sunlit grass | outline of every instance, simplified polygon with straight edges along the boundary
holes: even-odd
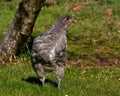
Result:
[[[120,20],[119,9],[119,5],[118,1],[109,1],[109,2],[105,0],[95,1],[86,1],[82,0],[78,1],[72,0],[71,3],[67,3],[70,1],[66,0],[67,1],[62,1],[58,4],[54,5],[44,5],[36,21],[31,37],[34,38],[39,35],[48,30],[55,21],[60,17],[66,14],[69,14],[73,16],[77,21],[78,22],[69,27],[67,31],[68,43],[68,60],[75,59],[75,61],[84,61],[85,58],[85,62],[82,62],[82,64],[87,65],[95,65],[97,62],[99,66],[100,64],[101,66],[101,62],[108,65],[119,65],[120,43],[119,45],[120,39]],[[18,7],[18,2],[12,1],[14,2],[6,2],[8,3],[2,2],[0,5],[0,7],[2,11],[0,11],[1,15],[0,16],[0,21],[1,23],[0,30],[2,33],[0,36],[1,39],[7,31],[14,17],[16,11]],[[87,3],[87,5],[83,8],[77,11],[70,10],[68,6],[72,6],[77,2],[81,2],[79,1],[83,2],[81,4]],[[104,11],[108,9],[112,10],[110,15],[106,15],[108,14]],[[95,56],[97,55],[98,57]],[[106,57],[107,54],[107,59]],[[116,59],[114,60],[111,59]]]
[[[55,87],[54,87],[53,83],[49,82],[46,82],[44,87],[41,86],[35,83],[31,83],[36,81],[33,80],[37,80],[39,81],[30,64],[26,64],[28,62],[25,62],[25,64],[19,65],[14,65],[6,67],[1,68],[0,71],[0,87],[1,85],[0,91],[0,95],[3,96],[33,96],[31,95],[38,96],[40,95],[45,96],[66,96],[64,95],[73,96],[119,96],[120,92],[119,86],[120,86],[119,76],[120,72],[120,68],[115,67],[101,67],[89,68],[91,67],[83,68],[73,68],[67,67],[65,70],[65,74],[63,79],[61,83],[61,89],[59,90]],[[57,82],[57,81],[54,75],[50,73],[48,73],[47,76],[47,78],[53,82]],[[31,80],[28,79],[31,78]]]
[[[20,56],[16,57],[10,64],[9,61],[6,65],[0,69],[0,96],[58,96],[120,96],[120,87],[119,89],[120,83],[120,67],[106,67],[104,65],[111,66],[119,66],[120,64],[120,11],[119,7],[120,5],[119,0],[101,0],[97,1],[93,0],[88,1],[84,0],[62,0],[59,4],[53,5],[44,5],[36,21],[31,37],[32,39],[46,31],[47,31],[56,20],[63,15],[68,14],[72,15],[78,22],[69,27],[67,31],[68,42],[67,51],[67,55],[68,59],[67,62],[67,66],[65,70],[65,75],[61,83],[61,89],[59,90],[54,86],[54,82],[58,82],[57,81],[54,75],[50,73],[46,74],[50,81],[45,83],[45,87],[44,88],[35,83],[38,79],[32,68],[30,60],[30,52],[29,47],[31,40],[27,41],[29,42],[25,44],[25,47]],[[11,24],[15,14],[18,7],[19,0],[15,0],[8,2],[0,1],[0,34],[0,39],[4,39],[3,38]],[[87,6],[77,11],[69,10],[67,6],[71,6],[77,2],[88,2]],[[109,16],[105,14],[105,10],[109,8],[113,11]],[[105,67],[86,67],[87,66],[97,66],[97,65]]]

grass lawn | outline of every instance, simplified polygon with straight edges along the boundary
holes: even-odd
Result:
[[[63,0],[58,4],[54,5],[44,4],[44,5],[37,19],[32,33],[30,38],[26,44],[24,49],[22,51],[21,55],[11,62],[6,64],[7,66],[0,67],[0,96],[120,96],[120,67],[119,69],[120,63],[120,7],[120,0]],[[32,40],[37,36],[41,34],[50,28],[50,27],[57,19],[65,14],[69,14],[76,18],[77,22],[68,28],[67,32],[68,42],[67,53],[68,57],[66,70],[65,71],[65,75],[61,83],[61,89],[59,90],[55,87],[57,82],[55,76],[50,73],[47,74],[47,78],[44,89],[41,85],[39,81],[31,66],[29,55],[30,51],[29,45]],[[10,2],[3,2],[3,0],[0,0],[0,39],[2,39],[6,33],[13,19],[19,4],[19,0],[13,0]]]
[[[92,67],[80,68],[70,67],[66,67],[65,71],[65,75],[61,83],[61,88],[59,91],[55,86],[57,82],[55,77],[53,74],[49,73],[46,75],[47,79],[44,87],[41,86],[41,84],[37,78],[32,68],[28,62],[21,62],[26,64],[18,65],[13,65],[1,68],[0,71],[0,96],[119,96],[120,94],[120,79],[119,81],[120,73],[120,68],[116,67]]]
[[[59,4],[53,5],[44,4],[40,13],[36,21],[31,37],[32,40],[28,40],[28,42],[30,42],[37,36],[48,30],[55,21],[62,16],[66,14],[69,14],[73,16],[77,21],[78,22],[69,27],[67,31],[68,43],[68,60],[70,64],[74,63],[79,66],[93,66],[100,65],[119,66],[120,64],[120,36],[120,17],[119,0],[109,0],[111,1],[101,0],[97,1],[93,0],[88,1],[84,0],[80,0],[76,1],[77,0],[71,0],[71,2],[68,0],[64,1],[61,1]],[[19,0],[14,0],[11,2],[4,2],[0,1],[0,29],[1,34],[0,35],[0,39],[4,38],[3,37],[6,33],[13,19],[19,4]],[[27,51],[25,50],[24,49],[23,53]]]

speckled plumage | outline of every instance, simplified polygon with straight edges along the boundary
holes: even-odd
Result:
[[[33,67],[39,78],[43,85],[44,85],[45,76],[45,72],[48,71],[53,71],[55,73],[58,80],[58,86],[60,89],[60,82],[64,74],[64,68],[66,60],[66,51],[67,41],[66,34],[66,30],[69,24],[71,21],[71,23],[75,21],[71,16],[64,16],[62,17],[54,23],[50,29],[42,35],[35,38],[34,42],[33,43],[31,54],[31,59]],[[69,21],[70,21],[70,22],[66,22]]]

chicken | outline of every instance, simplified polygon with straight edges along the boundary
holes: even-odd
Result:
[[[38,76],[39,80],[41,81],[43,86],[44,86],[45,78],[45,74],[47,71],[52,72],[50,71],[54,72],[58,81],[58,88],[60,88],[60,83],[62,79],[64,74],[64,70],[66,59],[66,48],[67,44],[66,31],[67,27],[73,23],[73,22],[77,22],[76,21],[73,17],[67,15],[65,16],[64,16],[57,20],[48,31],[44,33],[40,36],[36,37],[34,41],[33,42],[31,53],[31,59],[32,65],[35,71]]]

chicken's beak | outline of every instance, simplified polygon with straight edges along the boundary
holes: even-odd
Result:
[[[78,22],[73,18],[72,21],[74,23]]]

